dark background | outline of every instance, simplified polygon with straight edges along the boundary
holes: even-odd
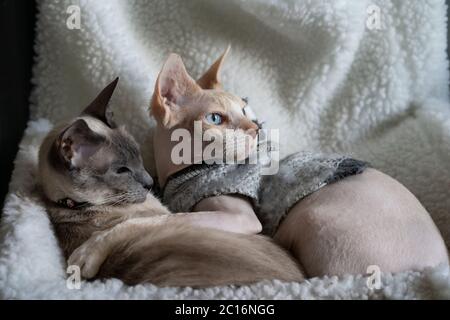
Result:
[[[35,1],[29,0],[0,0],[0,39],[2,39],[2,45],[0,49],[0,168],[0,208],[3,208],[3,202],[7,191],[15,156],[29,115],[28,109],[31,86],[31,71],[34,53],[33,51],[35,18],[36,12]],[[450,10],[446,10],[448,16]],[[449,4],[450,0],[445,0]]]
[[[28,109],[31,86],[31,71],[33,59],[33,45],[35,18],[35,2],[28,0],[0,0],[0,38],[2,42],[0,50],[0,208],[3,208],[4,197],[7,191],[14,160],[28,117]]]

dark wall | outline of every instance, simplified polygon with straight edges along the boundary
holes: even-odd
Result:
[[[449,21],[447,23],[447,57],[450,57],[450,50],[449,46],[450,42],[450,34]],[[449,20],[450,15],[450,0],[446,0],[447,8],[447,17]]]
[[[33,57],[33,46],[35,15],[35,2],[28,0],[0,0],[0,38],[2,42],[0,52],[0,208],[2,208],[5,195],[7,191],[14,159],[16,155],[18,144],[22,136],[28,117],[28,104],[31,86],[30,82]]]

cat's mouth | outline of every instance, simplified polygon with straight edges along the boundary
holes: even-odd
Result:
[[[121,206],[132,204],[137,204],[142,203],[146,200],[148,195],[151,191],[147,191],[145,192],[122,192],[109,196],[104,199],[98,204],[96,205],[105,206],[114,206],[112,207]]]

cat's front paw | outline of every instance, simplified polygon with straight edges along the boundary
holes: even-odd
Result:
[[[68,265],[75,265],[80,268],[81,276],[86,279],[90,279],[94,277],[98,272],[101,266],[109,254],[106,246],[101,235],[95,235],[95,234],[85,242],[75,250],[74,250],[68,260]]]

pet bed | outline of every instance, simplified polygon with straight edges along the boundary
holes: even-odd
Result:
[[[177,52],[183,57],[189,71],[197,77],[231,44],[232,50],[224,68],[223,81],[226,89],[249,99],[253,109],[272,128],[280,128],[280,148],[283,155],[306,149],[346,153],[366,160],[403,183],[418,197],[431,214],[449,246],[450,242],[450,110],[448,95],[448,63],[446,53],[446,6],[444,0],[408,1],[383,0],[369,1],[288,1],[256,0],[242,1],[170,0],[152,1],[98,0],[94,1],[42,0],[38,2],[37,38],[35,46],[37,54],[33,79],[35,89],[31,98],[31,118],[21,143],[3,212],[0,229],[0,298],[65,299],[321,299],[413,299],[450,298],[450,271],[448,265],[426,270],[381,275],[381,288],[369,288],[366,275],[315,278],[299,283],[265,281],[249,286],[227,286],[196,290],[189,288],[159,288],[150,284],[128,287],[118,280],[82,282],[80,289],[68,289],[66,280],[65,263],[43,206],[36,194],[36,168],[38,145],[55,122],[77,114],[103,86],[118,75],[121,79],[112,102],[117,122],[126,125],[141,144],[147,166],[152,170],[151,128],[155,124],[148,116],[148,105],[158,71],[169,52]],[[77,29],[77,11],[80,25]]]

